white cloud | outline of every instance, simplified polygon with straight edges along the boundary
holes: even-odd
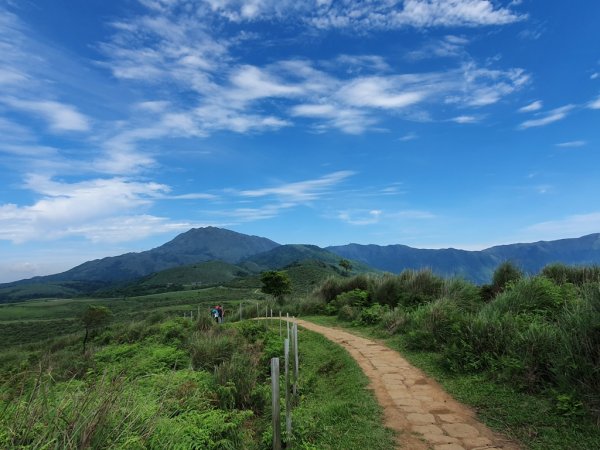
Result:
[[[343,54],[328,61],[284,60],[261,66],[241,63],[234,56],[237,48],[258,37],[247,34],[225,38],[213,28],[223,20],[232,20],[243,26],[242,22],[260,20],[288,20],[301,10],[317,16],[337,10],[352,17],[405,9],[415,15],[419,7],[426,16],[436,12],[462,17],[500,17],[509,10],[494,7],[490,2],[477,0],[454,0],[447,5],[436,1],[395,3],[373,1],[360,5],[349,2],[316,5],[314,1],[305,2],[254,0],[250,3],[236,0],[208,2],[209,14],[215,13],[214,23],[205,18],[207,8],[184,7],[177,1],[144,3],[150,8],[146,15],[114,23],[115,35],[101,47],[108,58],[107,65],[116,77],[136,80],[153,86],[160,81],[170,96],[140,103],[137,108],[159,115],[158,122],[144,127],[165,131],[160,136],[207,136],[222,129],[242,133],[267,131],[293,125],[290,119],[300,117],[314,120],[310,127],[319,133],[333,127],[350,134],[359,134],[378,124],[384,114],[400,115],[411,120],[429,115],[425,108],[440,102],[451,103],[460,107],[480,107],[492,104],[522,87],[530,78],[520,69],[498,70],[478,67],[474,62],[444,72],[405,74],[395,72],[381,56]],[[458,35],[448,35],[443,39],[447,48],[465,46],[467,39]],[[138,140],[147,138],[138,135],[128,138],[129,151],[133,151]],[[182,94],[186,101],[177,101]]]
[[[153,205],[156,200],[167,197],[170,187],[158,183],[146,182],[142,183],[120,178],[97,179],[74,183],[57,182],[45,176],[30,174],[24,186],[41,198],[29,206],[19,206],[11,203],[0,205],[0,240],[9,240],[17,243],[34,240],[51,240],[71,236],[80,236],[95,241],[121,241],[141,238],[156,233],[190,228],[190,222],[180,223],[138,212],[146,209]],[[199,194],[195,194],[193,198],[200,198]],[[177,199],[177,195],[170,198]]]
[[[426,220],[433,219],[437,216],[427,211],[415,210],[385,211],[378,209],[362,210],[356,209],[354,210],[344,210],[338,212],[337,217],[340,220],[351,225],[372,225],[384,222],[396,221],[405,222],[411,220]]]
[[[420,60],[430,58],[445,58],[466,57],[467,53],[465,47],[470,41],[462,36],[448,35],[444,37],[444,38],[432,41],[426,44],[421,48],[417,50],[409,52],[407,55],[408,58],[414,60]]]
[[[467,115],[462,115],[449,119],[452,121],[461,124],[470,124],[478,122],[480,120],[476,117]]]
[[[530,232],[535,235],[539,239],[559,239],[567,237],[577,237],[589,234],[600,232],[600,212],[591,212],[591,213],[571,215],[561,219],[553,220],[542,222],[529,226],[525,231]]]
[[[274,187],[250,190],[244,190],[239,193],[244,197],[253,197],[251,198],[270,196],[274,196],[288,203],[303,203],[313,201],[327,193],[331,187],[341,182],[345,179],[355,174],[353,171],[339,171],[324,176],[317,179],[308,180],[284,184]]]
[[[473,27],[495,25],[503,25],[523,20],[527,17],[515,12],[509,8],[496,7],[491,0],[373,0],[362,2],[347,0],[228,0],[221,1],[213,0],[204,0],[212,12],[232,22],[285,19],[290,17],[299,18],[306,24],[319,28],[352,28],[362,30],[413,27],[421,28],[458,26]],[[160,9],[164,11],[164,3]]]
[[[541,100],[537,100],[525,106],[521,107],[518,111],[522,113],[533,112],[540,110],[543,106],[543,102]]]
[[[79,112],[74,106],[54,101],[42,100],[25,100],[12,97],[3,97],[0,101],[12,107],[41,117],[46,120],[53,131],[87,131],[90,127],[90,125],[88,117]]]
[[[368,211],[340,211],[338,214],[338,219],[342,221],[351,225],[372,225],[378,223],[383,212],[384,211],[378,210],[370,210]]]
[[[519,129],[528,129],[526,128],[545,126],[552,123],[559,121],[567,117],[570,112],[574,109],[575,105],[565,105],[567,106],[560,107],[547,112],[539,118],[525,121],[520,125]]]
[[[589,108],[594,109],[600,109],[600,96],[598,96],[595,100],[591,101],[588,105]]]
[[[259,220],[266,220],[279,216],[283,210],[296,206],[294,203],[281,203],[277,204],[268,204],[257,207],[235,208],[218,211],[207,211],[207,214],[215,215],[221,217],[225,217],[236,222],[251,222]]]
[[[418,139],[418,135],[416,133],[412,132],[410,132],[399,138],[398,139],[399,141],[404,142],[412,141],[413,140]]]
[[[590,75],[590,79],[594,80],[599,78],[600,77],[600,73],[596,72]]]
[[[586,141],[580,140],[574,140],[576,141],[572,141],[564,142],[556,144],[557,147],[568,148],[572,148],[585,146],[586,145]]]
[[[355,80],[345,86],[339,91],[338,96],[346,103],[352,106],[380,108],[385,109],[400,109],[421,102],[426,96],[425,92],[415,91],[399,91],[394,85],[392,80],[382,77],[369,77]]]

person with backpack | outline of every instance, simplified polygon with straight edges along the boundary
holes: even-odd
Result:
[[[220,319],[220,315],[219,313],[218,306],[216,306],[211,309],[211,317],[214,318],[215,322],[218,323],[219,323]]]
[[[218,310],[219,317],[218,321],[219,323],[223,323],[224,312],[223,308],[220,304],[216,306],[217,312]]]

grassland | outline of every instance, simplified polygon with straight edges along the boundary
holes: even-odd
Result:
[[[87,448],[150,449],[181,448],[226,449],[271,449],[269,358],[282,355],[283,346],[278,327],[269,328],[265,322],[245,321],[217,326],[203,316],[194,321],[180,317],[162,318],[156,313],[144,320],[116,323],[96,331],[86,353],[81,354],[81,334],[62,336],[31,350],[27,358],[16,361],[4,358],[0,364],[0,448],[57,448],[64,449]],[[381,425],[379,406],[366,388],[366,378],[351,357],[341,349],[318,335],[301,330],[299,334],[300,360],[299,397],[294,401],[293,434],[285,437],[289,448],[357,450],[366,448],[393,449],[393,435]]]

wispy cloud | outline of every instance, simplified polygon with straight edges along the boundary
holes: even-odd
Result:
[[[338,219],[342,221],[351,225],[372,225],[378,223],[383,212],[384,211],[378,210],[358,211],[355,210],[351,211],[340,211],[338,214]]]
[[[573,141],[569,141],[556,144],[557,147],[566,148],[572,148],[581,147],[586,145],[586,141],[580,140],[575,140]]]
[[[518,111],[522,113],[533,112],[540,110],[543,106],[543,102],[540,100],[536,100],[529,104],[520,108],[519,109]]]
[[[589,108],[594,109],[600,109],[600,97],[599,95],[596,99],[591,101],[588,105]]]
[[[440,39],[431,41],[425,44],[422,48],[407,53],[408,59],[415,60],[419,60],[431,58],[446,58],[467,57],[468,55],[464,47],[469,44],[469,40],[464,37],[453,35],[448,35]]]
[[[29,112],[46,120],[49,125],[51,130],[59,132],[64,131],[87,131],[90,127],[89,119],[77,110],[74,106],[54,101],[44,100],[46,101],[24,100],[11,97],[2,97],[0,102],[19,110]]]
[[[399,141],[404,142],[412,141],[413,140],[418,139],[418,135],[416,133],[412,132],[410,132],[399,138],[398,139]]]
[[[567,236],[576,237],[587,234],[598,233],[600,229],[600,212],[591,212],[589,213],[572,215],[559,219],[542,222],[530,226],[525,230],[532,233],[539,239],[558,239]]]
[[[303,203],[313,201],[329,192],[331,187],[338,184],[347,178],[355,174],[355,172],[349,171],[339,171],[324,176],[317,179],[308,180],[284,184],[278,186],[251,190],[244,190],[240,192],[240,196],[253,198],[260,197],[274,196],[287,203]]]
[[[464,115],[460,115],[449,120],[460,124],[468,124],[477,123],[480,119],[474,116]]]
[[[337,218],[341,221],[348,224],[361,226],[372,225],[384,222],[397,221],[404,222],[408,221],[433,219],[436,217],[433,213],[426,211],[414,210],[387,211],[380,209],[352,209],[350,210],[342,210],[337,213]]]
[[[519,128],[521,129],[525,129],[533,127],[538,127],[545,126],[558,121],[562,120],[568,116],[568,114],[576,107],[573,105],[567,105],[552,110],[545,113],[538,118],[529,120],[522,122]]]
[[[185,120],[180,132],[192,135],[208,135],[221,129],[242,133],[266,131],[294,125],[293,118],[312,119],[311,128],[321,131],[336,128],[350,134],[358,134],[375,127],[386,114],[402,112],[407,118],[428,113],[413,111],[416,106],[424,108],[442,102],[459,106],[480,107],[493,104],[525,85],[530,77],[520,69],[497,70],[479,67],[473,62],[445,72],[404,74],[395,72],[381,56],[344,54],[327,61],[287,60],[275,61],[265,66],[242,64],[234,56],[238,47],[253,37],[249,35],[240,40],[232,37],[222,38],[210,28],[208,21],[199,21],[193,10],[183,9],[170,2],[144,2],[150,9],[145,15],[114,23],[115,36],[100,47],[108,58],[106,65],[117,78],[152,84],[168,80],[177,88],[168,99],[154,99],[140,105],[150,111],[164,115],[176,109],[180,121]],[[233,21],[239,24],[261,20],[286,20],[302,9],[327,18],[334,11],[345,17],[374,17],[392,9],[401,10],[406,17],[420,17],[415,24],[442,25],[442,15],[435,20],[432,15],[440,14],[465,24],[475,24],[475,17],[481,17],[479,24],[504,23],[507,18],[518,19],[508,9],[496,8],[490,2],[478,0],[456,0],[450,3],[444,2],[372,2],[359,6],[353,4],[323,3],[256,0],[250,3],[241,1],[209,2],[209,14],[217,15],[215,20]],[[447,48],[466,45],[466,38],[448,34],[444,39]],[[197,102],[190,104],[187,94],[185,105],[177,100],[182,93],[191,90],[196,94]],[[164,127],[164,118],[159,118],[160,126]]]

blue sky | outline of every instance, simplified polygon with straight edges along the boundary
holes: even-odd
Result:
[[[575,237],[600,231],[600,31],[600,2],[497,1],[489,0],[85,0],[0,0],[0,282],[62,271],[87,260],[155,247],[192,227],[212,225],[266,237],[281,243],[312,243],[323,246],[349,243],[402,244],[425,248],[453,247],[478,250],[495,244]]]

